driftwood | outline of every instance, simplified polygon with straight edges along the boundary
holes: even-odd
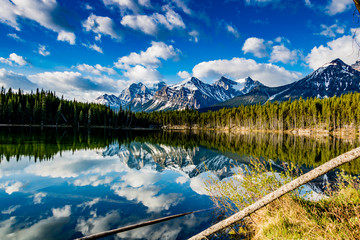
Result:
[[[207,239],[206,237],[239,221],[253,213],[263,207],[284,195],[288,193],[326,173],[344,164],[352,161],[360,156],[360,146],[335,158],[301,176],[286,184],[282,186],[278,189],[271,193],[265,196],[261,199],[253,204],[240,211],[236,213],[224,220],[210,227],[196,235],[190,238],[189,240]]]
[[[207,211],[214,208],[210,208],[210,209],[199,210],[190,212],[173,215],[149,221],[131,225],[103,232],[75,239],[76,240],[94,240],[106,237],[115,234],[131,230],[150,225],[170,220],[176,218],[191,214],[200,212]]]

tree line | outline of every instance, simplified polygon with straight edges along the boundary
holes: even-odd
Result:
[[[71,101],[57,97],[55,92],[41,90],[37,89],[35,92],[25,93],[20,89],[14,92],[11,88],[6,91],[2,86],[0,93],[0,124],[12,124],[35,125],[51,125],[55,126],[62,125],[77,127],[84,126],[89,127],[94,126],[117,127],[130,126],[132,117],[134,114],[127,110],[112,111],[108,106],[99,104],[79,102],[75,100]]]
[[[82,126],[87,127],[99,126],[115,128],[132,127],[164,127],[185,126],[189,128],[227,128],[240,127],[263,130],[284,130],[304,128],[318,128],[331,131],[341,128],[360,128],[360,93],[351,93],[340,96],[322,99],[314,98],[290,100],[283,102],[268,102],[262,105],[243,105],[233,108],[224,108],[217,111],[200,112],[193,109],[178,111],[139,112],[135,113],[128,109],[122,109],[114,110],[105,105],[65,100],[56,96],[55,92],[40,90],[35,92],[25,93],[20,90],[14,92],[11,88],[7,91],[2,87],[0,94],[0,124],[50,125],[64,125],[76,127]]]
[[[242,127],[263,130],[284,130],[304,128],[318,128],[331,131],[341,128],[346,128],[351,127],[358,128],[360,125],[360,93],[350,93],[341,96],[322,99],[316,98],[301,99],[294,100],[290,99],[284,102],[267,102],[264,104],[241,106],[233,108],[224,108],[217,111],[210,111],[202,113],[192,109],[187,109],[183,111],[173,111],[145,113],[144,112],[135,114],[136,121],[145,125],[151,124],[161,126],[172,126],[181,125],[189,127],[209,128],[234,127]]]

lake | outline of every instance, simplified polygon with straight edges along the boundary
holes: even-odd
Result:
[[[62,129],[13,128],[1,127],[0,132],[0,239],[71,239],[140,222],[175,214],[214,207],[204,186],[209,178],[227,179],[233,175],[232,167],[247,169],[251,158],[271,159],[276,163],[292,161],[300,165],[305,172],[358,145],[358,141],[327,137],[317,139],[278,134],[245,134],[233,135],[225,133],[207,132],[164,132],[144,130],[140,131],[113,131],[98,129],[75,131],[71,129]],[[206,211],[119,234],[105,239],[185,239],[212,225],[216,218],[213,211]],[[358,174],[360,170],[360,162],[355,162],[342,168],[353,174]],[[314,189],[320,189],[323,178],[313,184]],[[326,179],[331,179],[334,174],[329,174]]]

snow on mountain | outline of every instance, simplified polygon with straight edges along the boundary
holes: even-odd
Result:
[[[113,108],[119,108],[120,106],[135,105],[133,106],[141,105],[151,100],[156,91],[157,91],[163,87],[166,86],[165,82],[160,82],[155,84],[150,88],[146,87],[143,83],[136,83],[132,84],[127,88],[122,91],[119,96],[104,94],[95,99],[95,103],[107,105]]]
[[[282,92],[277,94],[273,99],[275,101],[281,101],[288,100],[290,96],[293,99],[312,97],[324,98],[328,97],[337,96],[350,92],[360,92],[360,72],[359,72],[339,59],[335,59],[329,63],[327,63],[304,78],[296,82],[288,89]]]
[[[153,99],[146,103],[139,109],[131,108],[138,111],[146,111],[175,110],[189,108],[197,109],[217,103],[222,102],[239,95],[243,93],[233,87],[239,84],[238,83],[227,78],[223,77],[217,81],[212,85],[203,82],[197,78],[193,77],[179,83],[164,87],[162,89],[155,93]]]
[[[112,108],[116,108],[120,106],[121,102],[121,100],[116,96],[112,94],[111,95],[105,94],[104,94],[95,99],[95,103],[106,105],[111,107]]]

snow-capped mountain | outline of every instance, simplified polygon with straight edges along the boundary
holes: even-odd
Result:
[[[100,96],[95,99],[95,103],[106,105],[111,107],[112,108],[118,108],[120,106],[121,102],[121,100],[116,96],[112,94],[111,95],[107,94],[105,94]]]
[[[268,101],[287,101],[289,98],[294,99],[313,97],[323,98],[335,96],[339,96],[346,93],[353,92],[360,92],[360,72],[356,70],[339,59],[336,59],[331,62],[324,65],[302,79],[296,82],[286,85],[278,87],[256,86],[246,94],[212,106],[203,110],[214,110],[226,107],[236,107],[242,105],[247,105],[260,103],[262,104]],[[360,66],[359,62],[353,66]]]
[[[189,108],[197,109],[225,101],[239,95],[246,93],[255,87],[262,84],[249,78],[239,80],[235,81],[222,77],[212,85],[203,82],[197,78],[193,77],[180,83],[164,87],[156,93],[152,99],[141,106],[130,108],[135,111],[148,111],[146,112],[165,110],[175,110]]]
[[[95,99],[96,103],[107,105],[113,108],[118,108],[121,106],[125,106],[129,105],[129,103],[133,101],[132,105],[141,105],[152,99],[152,98],[156,91],[157,91],[163,87],[166,86],[165,82],[161,82],[154,84],[152,88],[147,87],[142,83],[136,83],[132,84],[127,88],[122,91],[119,96],[105,94]]]

